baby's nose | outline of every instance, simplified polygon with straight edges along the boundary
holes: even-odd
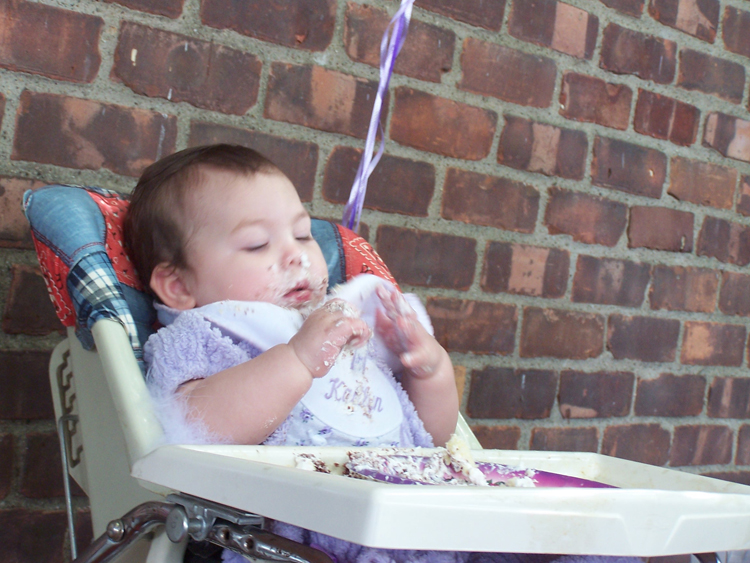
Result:
[[[284,260],[286,264],[293,265],[303,265],[305,252],[298,245],[294,244],[290,244],[285,251]]]

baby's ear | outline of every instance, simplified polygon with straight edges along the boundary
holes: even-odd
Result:
[[[193,309],[196,305],[196,301],[189,290],[184,278],[186,274],[185,270],[176,267],[167,263],[161,263],[154,268],[151,275],[150,284],[151,288],[166,306],[179,310]]]

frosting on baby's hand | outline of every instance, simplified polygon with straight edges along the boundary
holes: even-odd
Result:
[[[344,348],[349,347],[356,348],[362,346],[371,337],[371,331],[365,322],[357,316],[356,310],[344,301],[334,299],[315,311],[307,318],[298,332],[289,342],[299,359],[315,378],[326,375]]]
[[[376,292],[384,309],[378,312],[377,325],[378,334],[382,337],[389,349],[398,355],[403,366],[415,377],[428,377],[437,369],[437,364],[441,361],[440,346],[418,321],[416,313],[409,305],[398,290],[381,285],[377,288]]]

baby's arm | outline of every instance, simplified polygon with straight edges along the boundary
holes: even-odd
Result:
[[[383,286],[379,286],[377,292],[385,311],[378,311],[376,329],[390,350],[397,354],[405,369],[400,382],[408,394],[427,430],[432,435],[435,445],[441,446],[445,444],[455,430],[458,416],[458,400],[453,367],[448,354],[417,320],[416,314],[397,290],[390,290]]]
[[[361,319],[348,316],[333,301],[311,314],[288,344],[277,345],[253,359],[203,379],[188,381],[179,388],[178,393],[186,400],[190,416],[199,419],[210,431],[239,444],[259,444],[279,426],[309,389],[314,378],[321,377],[327,373],[343,347],[348,344],[354,347],[361,346],[370,337],[370,330]]]

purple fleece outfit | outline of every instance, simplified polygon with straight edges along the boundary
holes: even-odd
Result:
[[[199,310],[191,310],[179,313],[162,308],[160,316],[163,323],[171,322],[148,340],[144,350],[148,370],[147,383],[157,403],[157,409],[169,443],[227,443],[226,439],[212,434],[198,424],[188,421],[184,405],[178,400],[175,392],[179,385],[189,380],[207,377],[256,357],[262,352],[248,342],[225,335],[202,316]],[[273,522],[272,531],[293,540],[322,549],[338,563],[547,563],[557,556],[375,549],[355,544],[279,522]],[[433,446],[432,441],[404,390],[395,382],[404,415],[401,446]],[[567,563],[641,563],[640,559],[628,558],[580,557],[565,557],[560,561]],[[289,426],[301,421],[295,420],[294,411],[264,443],[270,445],[288,445],[285,441]],[[241,563],[247,561],[243,556],[224,549],[223,560],[229,563]]]

